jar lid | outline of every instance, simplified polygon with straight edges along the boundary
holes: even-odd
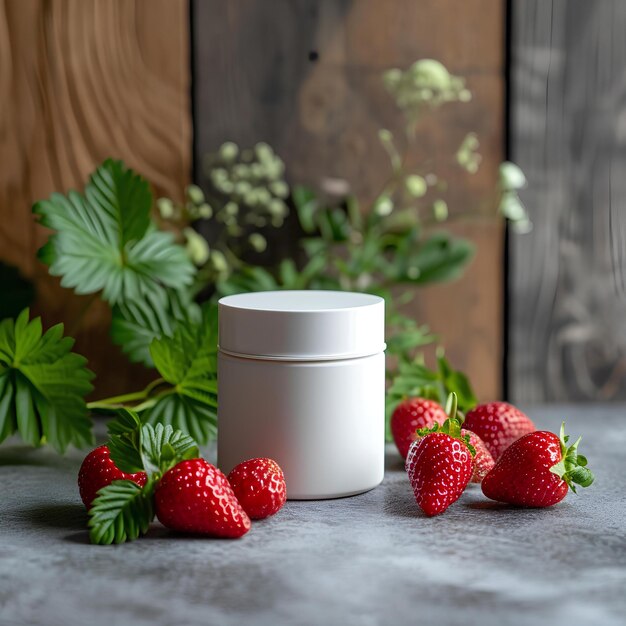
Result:
[[[221,351],[232,355],[263,359],[286,360],[330,360],[362,357],[378,353],[385,349],[384,336],[384,300],[380,297],[367,294],[347,292],[310,290],[306,291],[286,291],[277,291],[246,293],[223,297],[219,301],[219,347]]]

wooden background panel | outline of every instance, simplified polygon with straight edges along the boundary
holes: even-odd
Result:
[[[403,119],[381,84],[381,71],[390,67],[406,67],[419,58],[439,58],[452,72],[464,75],[475,96],[469,105],[449,105],[421,123],[418,145],[410,159],[414,163],[430,159],[435,170],[450,182],[449,206],[458,217],[453,230],[477,242],[479,253],[462,281],[420,289],[409,312],[440,333],[451,359],[469,373],[483,399],[500,395],[502,363],[502,225],[494,215],[494,188],[503,145],[503,3],[490,0],[471,0],[461,3],[451,0],[389,0],[385,1],[349,0],[198,0],[193,2],[195,72],[194,84],[196,163],[228,139],[245,146],[262,140],[270,143],[285,160],[289,181],[317,186],[324,177],[347,179],[358,197],[366,202],[380,189],[389,172],[388,158],[378,142],[377,131],[384,127],[401,134]],[[454,155],[467,131],[478,132],[484,161],[477,175],[467,176],[454,167]]]
[[[62,289],[35,258],[36,251],[45,241],[48,233],[33,223],[31,204],[53,192],[82,187],[88,174],[107,157],[121,158],[152,182],[157,193],[179,198],[191,175],[191,143],[188,5],[187,0],[19,0],[3,0],[0,7],[0,139],[0,260],[16,265],[37,285],[36,312],[42,315],[46,326],[63,320],[71,326],[89,300]],[[78,332],[77,350],[89,357],[90,367],[96,371],[99,396],[138,387],[148,373],[142,366],[130,366],[124,356],[108,341],[109,307],[98,301],[91,305]]]
[[[626,396],[626,305],[624,280],[626,233],[626,46],[626,4],[622,1],[588,2],[584,0],[521,0],[513,2],[512,83],[512,156],[525,170],[531,185],[523,194],[535,225],[531,234],[513,239],[511,247],[511,325],[509,370],[513,398],[525,402],[575,400],[625,400]]]

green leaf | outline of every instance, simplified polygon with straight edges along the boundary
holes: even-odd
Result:
[[[388,338],[387,339],[387,353],[397,356],[404,360],[410,360],[412,354],[415,348],[427,345],[433,342],[436,338],[425,325],[419,326],[414,319],[405,316],[393,310],[393,298],[386,306],[387,316],[386,322]]]
[[[465,374],[452,368],[441,350],[437,357],[437,360],[441,384],[440,403],[451,393],[455,393],[458,399],[458,409],[464,413],[475,407],[477,403],[477,399],[472,388],[469,380]]]
[[[0,261],[0,292],[3,296],[0,300],[0,320],[16,317],[21,310],[31,305],[34,298],[35,292],[33,284],[22,276],[17,268]]]
[[[318,205],[315,193],[310,189],[303,186],[295,186],[292,191],[292,195],[297,214],[303,231],[308,234],[314,233],[317,229],[315,218]]]
[[[216,287],[220,296],[230,295],[247,292],[270,291],[282,289],[280,285],[269,271],[261,267],[256,267],[244,265],[236,273],[231,275],[226,279],[218,281]]]
[[[141,455],[139,451],[140,439],[139,431],[120,435],[111,435],[107,442],[111,458],[117,467],[122,471],[128,473],[135,473],[144,471],[144,463]]]
[[[40,216],[40,223],[56,231],[40,252],[40,258],[50,264],[50,274],[62,277],[61,284],[83,294],[102,291],[103,298],[112,304],[127,302],[158,292],[164,287],[179,288],[192,284],[195,270],[184,249],[173,242],[173,234],[158,231],[150,220],[152,196],[147,182],[118,161],[107,160],[92,174],[83,195],[71,190],[66,196],[54,193],[49,199],[36,203],[32,210]]]
[[[148,295],[144,298],[118,305],[113,308],[110,333],[114,343],[120,346],[132,362],[140,362],[149,367],[154,366],[150,351],[150,345],[153,339],[167,335],[171,335],[178,322],[190,320],[198,321],[200,317],[200,308],[190,298],[187,292],[164,289]]]
[[[451,237],[446,233],[433,234],[429,239],[419,244],[416,250],[407,256],[402,271],[397,278],[399,281],[410,282],[416,284],[421,284],[451,280],[460,277],[463,268],[474,254],[474,247],[469,241]]]
[[[135,540],[141,535],[146,533],[150,524],[154,517],[151,485],[146,485],[143,489],[131,480],[117,480],[100,490],[89,512],[90,518],[88,524],[90,531],[90,539],[92,543],[102,545],[117,544]]]
[[[292,259],[285,259],[280,263],[279,270],[279,274],[282,285],[286,288],[299,288],[298,283],[299,275],[295,263]]]
[[[124,435],[139,431],[142,424],[136,412],[126,408],[120,408],[118,409],[114,409],[115,417],[107,423],[107,430],[109,435]]]
[[[200,457],[198,445],[192,437],[180,430],[176,430],[170,425],[165,425],[158,423],[154,426],[150,424],[144,424],[141,430],[141,441],[143,464],[146,471],[150,474],[157,472],[162,474],[182,460]]]
[[[64,452],[68,445],[84,447],[93,443],[92,422],[87,410],[84,398],[93,388],[90,382],[94,375],[87,369],[85,358],[70,351],[75,340],[63,336],[63,325],[59,324],[43,333],[40,317],[29,321],[29,309],[24,309],[16,320],[7,319],[0,322],[0,441],[17,431],[26,442],[32,445],[39,445],[44,439],[60,452]]]
[[[145,470],[141,453],[141,420],[135,411],[124,408],[115,409],[115,417],[107,423],[109,438],[107,442],[111,458],[118,468],[127,473],[135,473]]]
[[[179,323],[171,337],[166,336],[153,340],[150,349],[155,366],[161,375],[173,387],[155,398],[153,402],[145,409],[146,415],[141,417],[148,423],[162,422],[190,434],[193,438],[201,443],[206,443],[216,432],[217,412],[217,307],[205,305],[201,321],[197,323]]]
[[[431,370],[419,359],[407,362],[400,361],[397,373],[393,375],[391,384],[387,392],[386,403],[387,436],[389,441],[391,436],[389,422],[392,414],[399,403],[408,398],[420,397],[434,400],[445,406],[449,393],[455,393],[457,397],[458,409],[464,413],[475,406],[477,401],[467,377],[462,373],[452,369],[444,356],[441,353],[438,357],[438,365],[437,370]]]

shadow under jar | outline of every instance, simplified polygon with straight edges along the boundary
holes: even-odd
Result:
[[[381,483],[384,473],[384,402],[385,386],[384,299],[368,294],[312,290],[250,293],[224,297],[219,302],[219,340],[218,363],[219,398],[218,413],[218,464],[226,474],[237,464],[250,458],[267,457],[275,459],[285,472],[288,499],[320,499],[340,497],[365,492]]]

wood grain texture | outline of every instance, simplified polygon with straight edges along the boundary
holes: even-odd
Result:
[[[513,3],[512,132],[512,156],[524,169],[531,184],[523,196],[535,225],[532,234],[512,238],[510,374],[513,398],[527,402],[562,400],[626,400],[626,294],[625,290],[626,178],[623,173],[626,162],[626,4],[618,0],[587,2],[583,0],[525,0]]]
[[[318,186],[324,177],[347,179],[361,200],[371,200],[389,175],[389,161],[377,138],[378,129],[387,128],[401,135],[402,118],[382,84],[380,72],[390,67],[406,67],[419,58],[439,58],[452,72],[466,76],[475,98],[469,105],[448,106],[421,124],[418,146],[409,158],[414,163],[431,162],[433,170],[450,182],[449,205],[455,214],[478,213],[478,220],[457,223],[455,231],[476,241],[480,251],[463,280],[420,290],[409,312],[439,332],[452,360],[469,372],[482,399],[500,395],[502,363],[502,224],[494,217],[493,194],[503,141],[503,3],[490,0],[471,0],[461,3],[451,0],[389,0],[377,2],[364,0],[245,0],[198,0],[194,1],[196,161],[228,139],[247,146],[264,139],[286,160],[289,181]],[[454,164],[454,154],[466,133],[478,132],[484,161],[477,175],[463,175]]]
[[[188,7],[187,0],[5,0],[0,3],[0,131],[0,260],[16,265],[37,284],[36,312],[42,315],[45,325],[75,319],[87,300],[62,289],[35,258],[36,249],[45,242],[48,233],[35,224],[30,211],[32,203],[56,191],[81,188],[88,174],[106,157],[121,158],[152,182],[157,193],[179,198],[191,175],[191,142]],[[90,308],[79,333],[76,350],[86,355],[97,374],[97,394],[103,395],[137,387],[149,373],[143,368],[130,366],[123,354],[108,341],[109,307],[98,301]]]

